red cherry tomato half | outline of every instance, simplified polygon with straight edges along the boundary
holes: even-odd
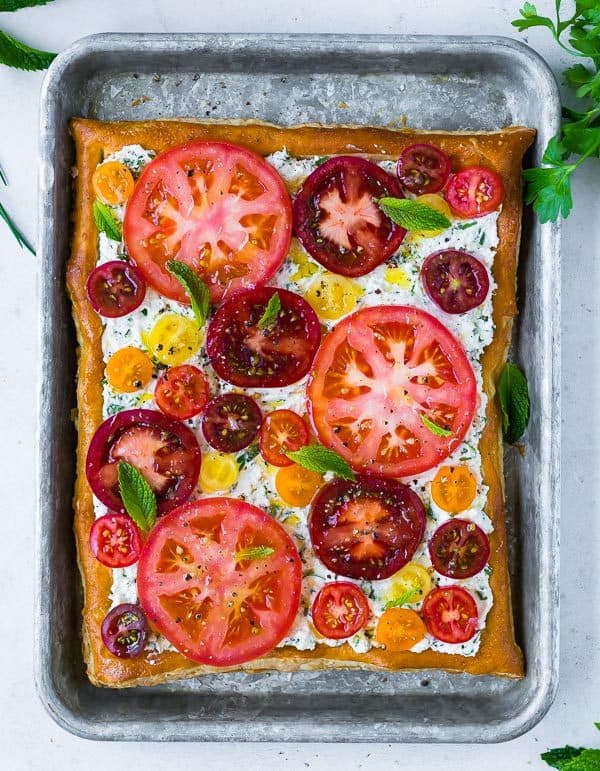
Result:
[[[379,580],[387,578],[404,566],[412,557],[423,538],[426,516],[424,507],[418,496],[407,486],[396,480],[358,477],[356,481],[334,480],[323,487],[313,499],[309,521],[309,532],[315,555],[334,573],[356,579]]]
[[[86,475],[93,492],[99,500],[115,512],[126,513],[119,491],[118,480],[118,464],[121,460],[129,462],[139,470],[156,494],[158,514],[163,515],[189,498],[197,483],[201,460],[200,448],[192,431],[185,425],[154,410],[133,409],[120,412],[102,423],[94,435],[89,447],[86,463]]]
[[[334,582],[324,585],[314,599],[311,610],[312,620],[315,627],[320,634],[330,639],[343,639],[351,637],[365,626],[369,617],[369,607],[367,597],[355,584],[348,582]]]
[[[138,560],[143,544],[141,533],[137,525],[128,515],[110,513],[95,520],[90,531],[90,548],[95,558],[104,565],[111,568],[120,568],[130,566]]]
[[[90,304],[97,313],[104,317],[114,318],[124,316],[139,307],[145,297],[146,285],[143,277],[139,271],[132,265],[120,260],[115,260],[100,265],[91,272],[86,283],[86,291]]]
[[[449,157],[441,150],[430,144],[423,143],[412,145],[404,149],[397,163],[397,176],[402,187],[411,193],[418,195],[435,193],[442,190],[448,179],[451,169]]]
[[[327,269],[335,273],[352,277],[365,275],[396,252],[407,232],[385,216],[373,199],[384,197],[404,197],[395,178],[370,161],[356,156],[336,156],[325,162],[309,175],[295,198],[293,208],[296,235],[310,255]]]
[[[176,147],[159,155],[144,168],[126,207],[123,229],[127,250],[149,284],[162,294],[179,302],[190,303],[181,285],[164,267],[169,260],[182,261],[196,271],[209,288],[212,303],[219,302],[225,295],[264,283],[273,275],[284,259],[289,247],[292,229],[291,203],[281,177],[263,158],[248,150],[232,144],[198,140]]]
[[[263,287],[239,295],[223,303],[211,320],[208,331],[206,350],[213,367],[221,378],[237,386],[248,388],[266,388],[283,387],[298,381],[308,372],[321,338],[320,324],[314,311],[304,299],[295,293],[270,287]],[[260,328],[259,323],[271,298],[276,292],[279,296],[280,310],[276,320],[270,325]]]
[[[262,413],[257,403],[250,397],[243,394],[233,393],[228,393],[216,397],[209,402],[204,413],[202,421],[202,430],[207,443],[216,450],[227,453],[233,453],[241,450],[250,444],[258,433],[262,420]]]
[[[260,429],[259,442],[260,453],[266,462],[279,467],[284,467],[292,465],[293,461],[287,457],[286,452],[293,452],[308,444],[310,439],[308,427],[303,419],[291,410],[282,409],[273,411],[266,416]]]
[[[482,216],[496,210],[502,202],[504,195],[504,187],[501,177],[492,170],[482,167],[470,167],[455,174],[450,180],[445,193],[447,202],[456,215],[463,218],[474,218]]]
[[[433,535],[429,544],[429,551],[433,566],[437,572],[445,576],[456,579],[464,579],[474,576],[482,570],[489,559],[490,547],[488,538],[484,531],[471,521],[456,518],[452,518],[440,526]]]
[[[160,520],[150,533],[138,565],[138,590],[141,603],[153,625],[183,654],[194,661],[215,666],[233,666],[256,658],[269,652],[286,636],[297,614],[301,594],[302,564],[294,542],[281,525],[260,509],[243,501],[226,498],[209,498],[188,503]],[[269,556],[251,558],[256,547],[269,547]]]
[[[148,633],[147,621],[143,611],[137,604],[121,604],[112,609],[103,620],[101,627],[101,634],[105,647],[116,657],[129,659],[139,657],[144,649]]]
[[[209,398],[208,385],[205,377],[199,369],[191,365],[180,365],[168,369],[162,374],[155,387],[155,401],[160,410],[168,416],[180,420],[188,419],[200,413],[205,406]]]
[[[445,586],[433,589],[424,600],[422,608],[422,615],[429,633],[442,642],[451,643],[464,643],[471,639],[478,630],[479,625],[477,607],[474,599],[466,590],[459,586]]]
[[[420,474],[438,465],[458,447],[472,422],[477,398],[477,386],[472,367],[461,345],[445,327],[434,317],[412,306],[378,306],[362,309],[343,319],[325,338],[315,358],[307,389],[309,414],[320,441],[343,457],[355,470],[395,478]],[[423,422],[422,416],[451,431],[451,435],[442,437],[431,432]]]
[[[480,305],[486,299],[489,289],[489,276],[486,268],[478,259],[464,252],[450,249],[437,252],[428,256],[424,262],[421,271],[421,276],[426,291],[430,298],[444,311],[451,314],[460,314],[472,310]]]

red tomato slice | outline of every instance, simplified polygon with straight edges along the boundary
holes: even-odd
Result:
[[[324,340],[315,358],[307,389],[309,415],[321,442],[344,457],[355,470],[391,477],[406,477],[422,473],[438,465],[456,449],[469,429],[475,411],[477,388],[473,370],[461,345],[436,318],[412,306],[379,306],[362,309],[342,320]],[[436,436],[424,424],[423,417],[452,432],[451,436]]]
[[[222,452],[229,453],[237,452],[243,449],[253,441],[259,430],[262,420],[262,413],[257,403],[250,397],[244,394],[228,393],[216,397],[210,401],[206,408],[202,421],[202,428],[205,439],[210,446]]]
[[[365,275],[396,252],[407,232],[385,216],[373,199],[383,197],[403,197],[401,189],[394,178],[374,163],[358,156],[336,156],[323,163],[306,179],[294,201],[294,220],[296,235],[310,255],[327,269],[335,273],[353,277]]]
[[[118,482],[118,462],[124,460],[135,466],[150,484],[156,494],[158,514],[163,515],[188,499],[196,485],[200,471],[201,455],[198,443],[192,431],[185,425],[154,410],[134,409],[122,411],[102,423],[91,440],[86,461],[86,475],[93,492],[99,500],[115,512],[126,513],[119,491]]]
[[[156,404],[163,413],[170,417],[180,420],[188,419],[200,413],[204,408],[209,398],[208,385],[205,377],[199,369],[191,365],[181,365],[167,369],[157,382],[154,393]]]
[[[445,586],[433,589],[424,600],[422,608],[422,614],[429,633],[442,642],[451,643],[463,643],[471,639],[479,629],[477,606],[474,599],[466,590],[459,586]]]
[[[90,303],[95,311],[100,315],[104,317],[114,318],[123,316],[135,310],[143,301],[146,291],[146,286],[143,276],[135,267],[121,260],[114,260],[98,266],[90,273],[86,283],[86,292]]]
[[[422,143],[409,146],[402,152],[397,165],[397,175],[400,183],[404,189],[416,195],[436,193],[444,187],[451,171],[450,161],[447,155],[440,149],[430,144]]]
[[[273,275],[284,259],[289,247],[292,229],[291,203],[283,182],[277,173],[264,159],[247,149],[223,142],[193,141],[160,154],[145,167],[126,206],[124,221],[124,238],[128,252],[151,286],[167,297],[183,303],[190,303],[182,286],[165,268],[166,262],[173,259],[184,262],[197,272],[209,287],[212,303],[236,291],[263,284]]]
[[[260,509],[243,501],[225,498],[209,498],[186,504],[160,520],[150,533],[139,561],[137,578],[140,602],[152,624],[185,656],[200,663],[215,666],[234,666],[268,653],[286,636],[296,616],[301,594],[302,564],[294,542],[281,525]],[[269,556],[250,558],[250,550],[257,547],[273,549]]]
[[[426,515],[421,499],[408,487],[397,480],[358,477],[356,481],[334,480],[323,487],[313,499],[309,521],[309,532],[315,555],[334,573],[356,579],[378,580],[387,578],[409,562],[423,538]]]
[[[213,367],[221,378],[234,385],[246,388],[270,388],[287,386],[298,381],[308,372],[321,338],[320,324],[314,310],[302,297],[290,291],[268,287],[262,287],[237,296],[223,303],[211,320],[207,335],[206,351]],[[270,299],[276,292],[279,297],[281,307],[275,322],[263,328],[259,328],[259,322],[266,310]]]
[[[504,187],[501,177],[492,170],[482,167],[470,167],[455,174],[450,180],[445,193],[447,202],[456,215],[463,218],[476,218],[496,210],[502,202],[504,195]]]
[[[437,572],[445,576],[456,579],[464,579],[474,576],[482,570],[489,559],[490,547],[488,538],[484,531],[471,521],[453,518],[441,525],[434,533],[429,544],[429,551],[433,566]]]
[[[421,276],[426,291],[432,300],[445,312],[453,314],[460,314],[472,310],[480,305],[486,299],[489,289],[489,277],[485,265],[471,255],[461,251],[449,249],[437,252],[428,256],[421,267]]]
[[[351,637],[359,631],[366,625],[370,613],[367,597],[355,584],[348,582],[332,582],[323,586],[314,599],[311,610],[312,621],[315,627],[320,634],[330,639],[343,639]]]
[[[120,568],[130,566],[138,560],[142,547],[142,538],[139,528],[129,515],[110,513],[95,520],[90,531],[90,548],[95,558],[104,565],[111,568]]]
[[[274,411],[267,415],[261,427],[259,438],[259,448],[262,456],[266,462],[279,467],[284,467],[292,465],[293,461],[287,457],[286,452],[293,452],[308,444],[310,439],[308,427],[303,419],[293,411],[283,409]]]

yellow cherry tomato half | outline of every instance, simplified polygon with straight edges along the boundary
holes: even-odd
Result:
[[[310,503],[316,492],[323,483],[323,477],[317,472],[303,468],[297,464],[293,464],[282,468],[276,473],[275,484],[277,492],[284,502],[293,507],[305,507]]]
[[[108,205],[118,205],[124,203],[130,196],[134,187],[134,180],[131,171],[122,163],[115,161],[109,161],[98,166],[94,172],[92,179],[92,184],[95,195],[102,202]]]
[[[328,272],[324,272],[315,278],[311,283],[305,295],[306,299],[320,317],[327,320],[336,320],[348,314],[354,310],[358,299],[363,293],[362,288],[354,281],[345,277]]]
[[[153,375],[153,365],[150,359],[144,352],[137,348],[129,346],[115,352],[109,359],[106,365],[106,376],[111,387],[116,391],[130,393],[137,391],[147,386]]]
[[[452,222],[452,212],[446,201],[441,195],[435,194],[424,194],[416,198],[417,202],[424,204],[443,214]],[[413,231],[413,235],[424,237],[434,237],[444,232],[443,227],[442,229],[432,230]]]
[[[175,313],[165,313],[158,320],[146,338],[147,343],[151,353],[160,363],[173,366],[182,364],[192,357],[199,349],[202,341],[201,334],[195,322],[188,318]]]
[[[445,511],[451,514],[456,514],[469,508],[474,501],[477,491],[477,483],[475,477],[468,467],[462,466],[443,466],[438,470],[431,486],[431,495],[435,503]]]
[[[200,486],[203,492],[210,493],[229,490],[237,481],[239,474],[239,467],[236,458],[233,454],[229,454],[216,452],[211,452],[203,454],[200,472]]]
[[[385,599],[392,602],[402,597],[411,597],[405,602],[416,603],[422,601],[431,590],[432,586],[432,580],[429,571],[421,565],[415,562],[409,562],[392,577],[389,591],[385,594]]]
[[[376,632],[376,640],[390,652],[399,652],[409,650],[426,636],[426,628],[420,616],[413,610],[402,608],[390,608],[383,613],[378,622]]]

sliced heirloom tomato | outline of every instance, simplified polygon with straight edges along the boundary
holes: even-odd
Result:
[[[448,179],[451,169],[449,157],[441,150],[431,144],[422,143],[411,145],[403,150],[397,164],[397,174],[400,184],[404,190],[416,195],[431,194],[442,190]]]
[[[462,580],[474,576],[484,568],[489,558],[490,552],[490,546],[488,538],[484,531],[473,522],[457,518],[453,518],[440,526],[433,535],[429,543],[429,552],[433,566],[437,572],[447,577]]]
[[[406,477],[422,473],[436,466],[456,449],[469,429],[475,410],[477,387],[472,367],[461,345],[439,321],[427,313],[411,306],[380,306],[362,309],[341,321],[325,338],[315,358],[307,389],[309,415],[320,441],[339,454],[357,471],[391,477]],[[450,436],[437,436],[425,426],[423,417],[451,432]]]
[[[292,466],[293,462],[285,453],[296,451],[309,443],[310,436],[308,427],[303,419],[296,413],[291,410],[283,409],[273,411],[266,416],[261,427],[259,437],[259,449],[264,460],[272,465],[280,467]]]
[[[465,643],[475,635],[479,628],[478,613],[477,607],[474,599],[466,590],[459,586],[444,586],[433,589],[425,599],[422,608],[423,619],[430,634],[440,641],[448,643]]]
[[[204,409],[209,397],[207,381],[203,374],[197,367],[190,365],[181,365],[167,369],[158,380],[154,391],[156,404],[163,413],[170,417],[180,420],[188,419],[198,414]]]
[[[200,663],[215,666],[235,666],[270,652],[288,633],[298,610],[301,592],[302,564],[294,542],[281,525],[257,507],[241,501],[225,498],[210,498],[187,503],[160,520],[150,533],[139,561],[137,577],[140,601],[154,627],[185,656]],[[268,556],[251,558],[252,550],[261,551],[255,547],[268,547]]]
[[[374,200],[383,197],[404,197],[400,187],[394,178],[374,163],[358,156],[336,156],[326,161],[308,176],[294,200],[294,222],[296,235],[308,253],[331,272],[351,277],[364,276],[396,252],[407,232],[385,216]]]
[[[207,442],[211,447],[224,453],[233,453],[242,450],[252,442],[258,433],[262,420],[262,413],[256,401],[247,395],[238,393],[226,393],[213,398],[206,407],[202,420],[202,431]]]
[[[428,256],[421,267],[421,276],[426,292],[435,304],[448,314],[462,314],[474,309],[483,303],[487,296],[489,289],[489,278],[487,269],[484,264],[470,254],[456,250],[451,249],[436,252]]]
[[[463,218],[474,218],[482,216],[496,210],[502,202],[504,195],[504,186],[501,178],[496,172],[484,167],[469,167],[453,175],[445,191],[446,198],[451,208],[456,215]]]
[[[90,548],[95,558],[104,565],[111,568],[120,568],[130,566],[138,560],[142,547],[142,537],[139,529],[135,522],[127,515],[114,513],[110,513],[95,520],[90,531]]]
[[[136,658],[140,656],[144,649],[148,634],[148,627],[146,618],[141,608],[137,604],[123,603],[111,609],[103,621],[101,627],[101,636],[105,646],[114,656],[121,658]]]
[[[291,203],[282,179],[264,159],[248,150],[229,143],[198,140],[176,147],[159,155],[144,168],[126,207],[123,230],[128,252],[150,285],[169,298],[184,303],[190,303],[181,285],[164,267],[169,260],[182,261],[196,271],[209,288],[212,302],[218,302],[225,296],[243,289],[263,284],[272,276],[285,258],[290,243],[292,228]]]
[[[330,639],[345,639],[351,637],[363,628],[368,621],[370,612],[367,598],[358,586],[349,582],[333,582],[324,585],[316,595],[311,608],[311,614],[313,623],[318,632],[323,636]]]
[[[334,479],[319,491],[312,502],[309,520],[309,533],[316,556],[334,573],[356,579],[377,580],[388,578],[409,562],[423,538],[426,516],[423,504],[417,495],[407,486],[396,480],[358,477],[356,481]]]
[[[98,266],[90,273],[86,283],[86,291],[89,302],[95,311],[103,317],[112,318],[121,317],[130,313],[140,306],[145,296],[146,285],[142,275],[135,267],[121,260],[114,260]]]
[[[126,513],[119,491],[118,478],[118,464],[122,459],[138,469],[156,494],[158,515],[163,515],[188,499],[197,484],[201,461],[200,447],[193,433],[187,426],[154,410],[133,409],[122,411],[102,423],[91,440],[86,461],[86,475],[93,492],[99,500],[112,510],[122,514]]]
[[[290,291],[268,287],[262,287],[241,294],[223,303],[212,318],[208,329],[206,351],[213,367],[221,378],[234,385],[246,388],[271,388],[287,386],[300,380],[309,370],[321,338],[320,324],[314,310],[302,297]],[[279,296],[280,306],[279,314],[273,323],[261,328],[259,323],[271,298],[276,292]]]

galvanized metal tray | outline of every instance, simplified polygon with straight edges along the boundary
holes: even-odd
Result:
[[[556,226],[542,226],[526,211],[519,282],[521,316],[515,330],[514,356],[528,371],[533,409],[524,458],[507,455],[508,524],[511,535],[511,563],[517,637],[526,655],[527,676],[522,680],[447,674],[442,672],[378,673],[354,671],[215,675],[148,689],[109,690],[92,687],[84,674],[80,635],[81,591],[72,532],[75,435],[70,413],[75,404],[75,335],[64,285],[65,262],[68,254],[73,149],[66,125],[72,115],[111,120],[180,117],[266,120],[283,124],[311,122],[382,125],[403,123],[420,128],[491,130],[517,123],[538,128],[538,138],[527,162],[538,163],[545,144],[558,127],[560,108],[556,84],[544,61],[527,47],[505,38],[246,35],[106,35],[82,39],[53,62],[42,93],[39,231],[41,262],[41,371],[37,529],[36,672],[39,694],[54,719],[73,734],[96,739],[163,740],[442,741],[489,742],[510,739],[531,728],[552,704],[558,677],[558,581],[560,261]]]

